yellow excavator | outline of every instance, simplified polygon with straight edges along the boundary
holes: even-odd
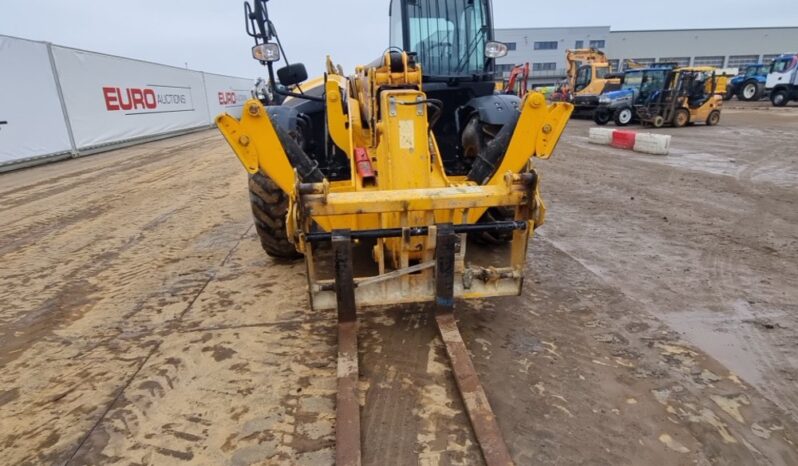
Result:
[[[246,102],[240,119],[223,113],[215,119],[218,127],[249,175],[250,198],[257,232],[266,253],[282,261],[305,256],[310,304],[315,311],[338,310],[338,389],[336,411],[337,465],[360,464],[359,404],[356,391],[358,375],[356,307],[421,302],[434,303],[437,325],[453,366],[453,372],[484,455],[489,464],[513,463],[453,318],[454,300],[519,295],[523,286],[529,237],[544,221],[545,207],[540,196],[539,178],[530,160],[550,158],[574,108],[568,103],[547,104],[543,96],[533,92],[522,97],[494,93],[495,59],[507,54],[507,46],[494,40],[490,0],[391,1],[390,45],[380,57],[347,76],[328,57],[325,75],[309,81],[305,66],[297,63],[274,69],[285,54],[268,13],[267,0],[245,3],[247,33],[254,38],[253,57],[267,67],[273,93],[282,104],[268,107],[254,99]]]
[[[606,55],[603,51],[595,48],[585,48],[583,49],[567,49],[566,54],[566,59],[568,66],[566,80],[554,94],[552,101],[566,101],[574,104],[576,113],[589,113],[592,117],[592,113],[598,105],[599,94],[619,89],[621,84],[620,76],[614,75]]]

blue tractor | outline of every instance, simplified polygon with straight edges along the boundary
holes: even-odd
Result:
[[[594,121],[600,125],[605,125],[613,120],[617,126],[624,126],[628,125],[637,119],[635,107],[644,103],[657,92],[663,89],[669,72],[674,68],[674,64],[662,64],[662,65],[645,68],[628,70],[624,72],[621,89],[605,93],[599,96],[599,104],[594,113]]]
[[[770,69],[770,65],[762,64],[751,64],[741,67],[745,70],[730,80],[727,86],[727,91],[723,100],[729,100],[736,95],[740,101],[757,101],[767,96],[766,83],[768,74]]]

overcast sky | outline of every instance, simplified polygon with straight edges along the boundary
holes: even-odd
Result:
[[[264,71],[250,56],[252,41],[244,32],[242,0],[0,0],[0,34],[47,41],[62,45],[152,61],[217,73],[249,77],[258,77]],[[732,0],[714,1],[674,0],[654,2],[643,0],[572,0],[568,1],[494,0],[496,27],[556,27],[609,25],[615,30],[780,26],[798,26],[798,11],[795,0]],[[325,56],[329,54],[349,72],[356,64],[373,61],[387,46],[389,0],[271,0],[271,14],[290,59],[295,62],[304,62],[312,74],[323,70]]]

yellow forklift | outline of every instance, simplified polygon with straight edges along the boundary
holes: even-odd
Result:
[[[717,75],[713,67],[688,67],[676,69],[670,72],[667,78],[663,89],[653,94],[647,101],[636,107],[637,113],[643,125],[658,128],[668,125],[675,127],[682,127],[699,122],[703,122],[708,126],[713,126],[719,124],[723,102],[723,96],[726,91],[726,77]]]

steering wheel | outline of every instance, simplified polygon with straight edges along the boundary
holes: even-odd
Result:
[[[453,50],[453,44],[449,42],[435,42],[430,45],[430,49],[439,48],[444,48],[444,47],[449,49],[449,53],[450,55]]]

